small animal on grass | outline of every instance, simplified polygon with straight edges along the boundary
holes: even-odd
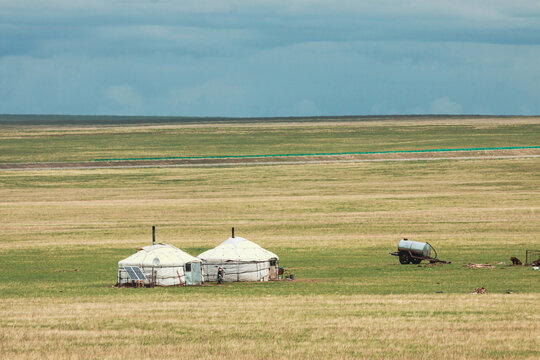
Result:
[[[513,262],[512,263],[514,266],[523,265],[521,261],[517,258],[516,257],[512,257],[509,259]]]

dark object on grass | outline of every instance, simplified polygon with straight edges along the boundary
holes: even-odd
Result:
[[[519,259],[515,257],[511,257],[510,260],[512,261],[512,265],[516,266],[520,266],[524,264],[519,260]]]
[[[540,250],[526,250],[526,256],[525,265],[539,266],[540,264]]]
[[[487,293],[487,289],[483,287],[480,287],[476,289],[473,292],[473,294],[485,294]]]
[[[295,279],[295,275],[290,273],[290,271],[284,266],[285,267],[280,267],[278,270],[278,277],[283,280],[293,280]]]
[[[398,243],[398,252],[390,252],[389,254],[394,256],[398,256],[400,264],[420,264],[422,260],[429,261],[431,264],[436,263],[449,264],[452,262],[448,262],[441,260],[437,259],[437,253],[434,247],[430,244],[426,242],[425,243],[421,242],[411,241],[407,239],[403,239]],[[436,256],[431,257],[431,253],[432,249]]]

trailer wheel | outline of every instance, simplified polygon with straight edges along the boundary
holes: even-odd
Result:
[[[412,264],[418,264],[423,260],[419,258],[418,258],[414,258],[411,260]]]
[[[411,256],[406,252],[403,251],[399,253],[399,260],[401,264],[409,264],[411,261]]]

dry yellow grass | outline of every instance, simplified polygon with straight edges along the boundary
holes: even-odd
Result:
[[[18,241],[0,241],[0,249],[27,248],[57,245],[98,245],[104,247],[136,247],[148,241],[149,225],[158,225],[158,240],[174,242],[184,247],[211,247],[228,235],[230,226],[236,226],[244,236],[255,239],[264,246],[277,248],[321,246],[346,247],[385,245],[393,247],[396,239],[402,236],[431,241],[443,247],[469,245],[473,242],[477,246],[503,245],[518,239],[521,244],[533,246],[540,231],[540,206],[536,175],[540,170],[537,158],[481,161],[452,161],[429,163],[346,164],[199,169],[139,169],[0,172],[0,180],[8,184],[0,188],[0,216],[5,220],[0,232],[1,239],[14,238]]]
[[[302,296],[250,298],[183,296],[179,300],[172,297],[121,297],[116,299],[84,298],[2,300],[0,314],[1,323],[0,352],[6,358],[20,359],[41,358],[68,359],[91,358],[114,359],[120,358],[201,359],[231,358],[248,359],[289,358],[345,359],[362,358],[450,358],[454,359],[537,358],[540,354],[540,309],[536,295],[468,295],[317,296],[307,297]],[[142,291],[122,289],[118,292]]]
[[[79,134],[121,133],[144,133],[157,130],[179,130],[192,131],[229,132],[235,129],[239,130],[252,128],[259,129],[306,129],[313,128],[315,132],[325,127],[330,128],[359,128],[401,126],[411,127],[424,126],[463,126],[472,125],[480,129],[490,128],[503,125],[521,125],[536,124],[540,123],[540,117],[508,117],[502,118],[472,117],[470,118],[442,118],[434,119],[424,118],[403,120],[403,119],[372,120],[364,121],[342,119],[334,121],[278,122],[266,121],[243,123],[231,122],[218,124],[212,123],[156,124],[112,125],[34,125],[26,125],[19,123],[15,125],[0,124],[0,139],[19,138],[33,136]]]

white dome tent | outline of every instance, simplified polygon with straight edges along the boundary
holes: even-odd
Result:
[[[156,244],[158,245],[145,246],[136,253],[118,262],[118,286],[129,285],[133,283],[124,267],[127,266],[136,266],[140,268],[147,279],[144,283],[145,285],[166,286],[201,285],[205,279],[201,276],[201,261],[174,246],[166,244]]]
[[[241,237],[234,237],[234,227],[232,237],[222,243],[216,247],[200,254],[198,258],[203,261],[202,268],[202,272],[206,281],[216,281],[218,267],[224,268],[224,281],[266,281],[278,279],[278,263],[279,259],[277,255],[246,239]]]

